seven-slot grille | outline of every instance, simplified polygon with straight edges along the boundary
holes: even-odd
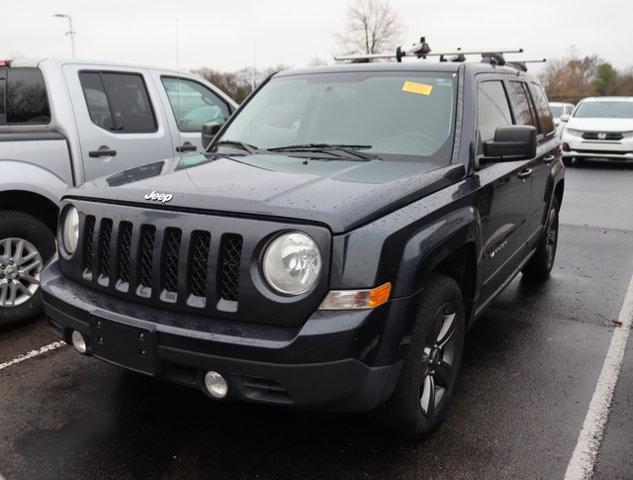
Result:
[[[188,307],[197,308],[205,307],[208,296],[229,302],[227,309],[233,312],[239,299],[239,280],[243,240],[240,234],[222,233],[218,243],[219,251],[212,256],[212,232],[194,230],[187,239],[180,228],[168,227],[160,231],[153,225],[136,225],[127,221],[120,221],[117,226],[112,219],[104,218],[97,221],[93,215],[87,215],[84,222],[82,274],[84,280],[92,281],[96,279],[98,285],[108,288],[114,287],[117,292],[146,298],[157,294],[160,301],[168,303],[185,302]],[[210,264],[214,257],[218,266]],[[211,285],[215,291],[208,290]]]

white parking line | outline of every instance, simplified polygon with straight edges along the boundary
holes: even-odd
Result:
[[[53,351],[67,344],[61,341],[57,341],[44,346],[37,350],[33,350],[25,354],[19,356],[7,362],[0,364],[0,371],[10,366],[20,363],[24,361],[35,357],[42,354]],[[3,480],[1,476],[0,475],[0,480]]]
[[[608,418],[610,405],[623,361],[627,342],[633,318],[633,278],[632,276],[618,320],[622,325],[615,328],[592,399],[572,456],[568,465],[564,480],[588,480],[592,478],[597,455],[602,442],[605,426]]]

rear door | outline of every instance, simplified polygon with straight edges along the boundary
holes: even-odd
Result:
[[[526,253],[525,244],[528,235],[527,220],[529,216],[531,188],[531,176],[526,174],[528,161],[510,161],[483,164],[477,172],[485,197],[482,201],[480,209],[482,220],[483,248],[482,271],[482,298],[484,302],[493,295],[518,268]],[[480,79],[477,90],[477,127],[479,134],[478,149],[479,157],[483,152],[483,142],[494,139],[494,135],[497,128],[514,124],[504,81],[500,78],[490,79],[486,76]]]
[[[547,98],[542,86],[534,82],[525,85],[529,90],[539,129],[539,134],[537,138],[537,157],[531,165],[533,172],[531,204],[531,229],[533,234],[527,247],[533,247],[537,244],[545,222],[546,213],[549,203],[548,189],[551,166],[561,156],[560,140],[556,133],[554,121]]]
[[[149,79],[147,70],[135,68],[96,68],[92,66],[72,65],[64,65],[64,74],[69,88],[80,144],[85,180],[102,176],[138,165],[166,158],[172,157],[173,145],[158,93]]]
[[[201,128],[204,123],[213,122],[224,124],[235,109],[235,104],[224,95],[207,83],[196,78],[152,71],[152,77],[162,99],[168,122],[171,128],[174,147],[174,154],[178,155],[190,152],[201,151],[202,147],[201,136]]]

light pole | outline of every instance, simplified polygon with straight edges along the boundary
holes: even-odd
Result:
[[[70,36],[72,55],[73,59],[75,59],[75,52],[74,35],[76,35],[76,32],[74,32],[72,23],[72,19],[70,15],[66,14],[58,14],[60,13],[52,15],[55,17],[62,18],[66,18],[68,21],[69,25],[69,29],[66,33],[66,35]]]

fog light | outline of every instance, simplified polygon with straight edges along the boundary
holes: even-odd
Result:
[[[228,385],[226,381],[222,375],[217,372],[213,371],[208,371],[205,375],[204,379],[205,387],[208,393],[214,398],[218,399],[222,399],[227,396],[228,390]]]
[[[81,333],[77,331],[73,331],[71,337],[72,344],[77,351],[81,354],[86,354],[87,350],[87,346],[84,338]]]

